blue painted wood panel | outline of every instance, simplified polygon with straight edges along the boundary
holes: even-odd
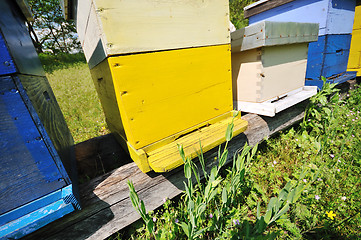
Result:
[[[0,77],[0,174],[0,215],[16,208],[65,186],[66,184],[64,177],[60,173],[47,147],[44,142],[43,138],[35,124],[12,78],[10,77]]]
[[[286,22],[304,22],[319,23],[319,34],[320,36],[328,34],[350,34],[352,31],[354,14],[355,10],[356,2],[355,0],[296,0],[274,8],[264,12],[259,13],[256,15],[249,17],[249,23],[252,24],[264,20]]]
[[[7,238],[18,239],[69,213],[76,209],[80,209],[80,207],[72,192],[72,185],[68,185],[68,186],[49,194],[32,202],[0,216],[0,239]]]
[[[6,75],[11,74],[16,72],[16,68],[8,50],[4,40],[0,31],[0,75]]]
[[[308,57],[308,61],[306,75],[306,79],[314,79],[320,80],[321,76],[328,78],[346,71],[347,67],[350,45],[352,36],[348,34],[342,35],[328,35],[320,36],[317,42],[313,42],[309,44]]]
[[[348,71],[350,72],[345,72],[327,80],[326,82],[332,84],[339,84],[347,81],[356,78],[356,71]],[[322,89],[324,82],[321,80],[306,80],[305,83],[306,86],[317,86],[319,90]]]

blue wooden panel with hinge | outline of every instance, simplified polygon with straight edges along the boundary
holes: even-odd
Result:
[[[347,34],[341,35],[328,35],[320,36],[317,42],[313,42],[309,44],[308,57],[308,61],[306,75],[306,79],[320,80],[322,76],[329,78],[335,75],[340,74],[346,71],[347,67],[350,46],[351,40],[351,35]]]
[[[345,72],[328,79],[327,80],[326,82],[332,84],[339,84],[347,81],[356,78],[356,71],[348,71],[350,72]],[[321,80],[306,80],[305,82],[305,86],[317,86],[319,91],[321,89],[322,89],[324,82]]]
[[[51,222],[56,220],[73,211],[80,208],[78,203],[72,193],[72,185],[69,185],[62,189],[58,190],[32,202],[16,209],[1,216],[0,217],[0,239],[18,239],[42,227]]]
[[[2,36],[1,31],[0,33],[0,76],[2,75],[6,75],[11,74],[16,72],[16,68],[10,54],[8,50],[5,42]]]
[[[249,23],[251,24],[265,20],[269,21],[292,22],[304,22],[319,23],[319,35],[321,36],[327,34],[350,34],[352,31],[353,21],[356,3],[356,0],[296,0],[268,10],[249,17]]]

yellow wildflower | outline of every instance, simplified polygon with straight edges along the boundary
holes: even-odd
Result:
[[[335,212],[334,214],[332,210],[328,212],[326,211],[327,216],[332,219],[330,220],[333,220],[336,215]]]

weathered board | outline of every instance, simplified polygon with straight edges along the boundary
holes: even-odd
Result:
[[[47,142],[51,143],[56,151],[55,158],[59,165],[63,165],[72,181],[76,181],[77,177],[75,162],[74,142],[71,134],[57,101],[46,77],[22,75],[14,76],[15,81],[23,87],[24,94],[26,93],[43,126],[49,138]]]
[[[112,57],[108,58],[91,70],[92,76],[105,113],[107,123],[111,130],[116,133],[126,149],[129,149],[130,154],[139,167],[145,172],[151,169],[147,159],[151,156],[154,149],[170,144],[179,138],[202,127],[233,117],[227,114],[233,109],[232,95],[230,45],[222,45],[138,54]],[[169,170],[179,164],[180,159],[174,161],[169,158],[166,165],[160,168],[154,166],[153,170],[160,169]],[[193,140],[198,141],[198,136],[195,132]],[[154,163],[158,161],[149,161]]]
[[[271,1],[267,0],[259,0],[254,3],[244,7],[244,17],[247,18],[260,13],[271,9],[282,5],[296,0],[275,0]]]
[[[245,8],[245,16],[249,16],[249,23],[252,24],[263,20],[285,22],[298,22],[319,23],[320,30],[319,33],[320,36],[328,34],[351,34],[352,30],[356,0],[297,0],[284,3],[284,1],[274,0],[270,0],[266,1],[261,1],[263,4],[254,4]],[[269,6],[266,11],[263,7],[267,3]],[[278,4],[279,1],[283,4]],[[250,14],[247,12],[253,12]]]
[[[54,216],[61,216],[80,206],[73,194],[73,187],[60,159],[40,119],[27,94],[17,76],[4,76],[0,78],[0,118],[2,123],[0,127],[0,227],[0,238],[17,239],[37,229],[54,220]],[[43,207],[49,214],[49,216],[44,216],[46,212],[41,211]],[[53,191],[60,191],[60,195],[53,195]],[[58,201],[62,201],[60,205],[52,205]],[[63,159],[64,162],[73,160],[75,163],[74,159]],[[50,212],[56,212],[57,214],[52,214],[50,217]]]
[[[350,48],[350,52],[348,64],[348,71],[357,71],[357,76],[361,76],[361,1],[357,0],[357,5],[355,11],[355,16],[353,28],[351,44]]]
[[[184,48],[217,45],[227,44],[230,42],[229,35],[229,5],[228,0],[199,0],[195,1],[183,0],[154,1],[144,0],[139,1],[127,0],[120,1],[112,0],[85,0],[71,1],[66,0],[64,5],[71,9],[76,4],[77,11],[75,16],[78,34],[87,60],[91,69],[109,56],[114,55]]]
[[[129,225],[140,218],[138,214],[131,204],[129,197],[129,190],[126,183],[128,180],[132,180],[141,199],[144,200],[147,210],[153,210],[162,205],[165,198],[172,198],[182,193],[184,187],[183,182],[185,180],[182,166],[168,173],[162,174],[145,174],[141,172],[135,163],[129,163],[113,171],[96,178],[87,183],[80,186],[81,196],[81,200],[84,205],[83,209],[51,224],[28,236],[24,239],[51,239],[56,240],[75,239],[104,239],[123,228]],[[234,138],[229,145],[229,157],[227,161],[230,162],[234,153],[241,149],[245,142],[253,145],[278,132],[287,128],[301,120],[302,120],[307,102],[303,102],[280,113],[275,118],[263,117],[252,114],[248,114],[242,117],[249,122],[248,129],[242,134]],[[118,152],[121,148],[114,139],[108,140],[112,136],[107,136],[107,143],[112,146],[111,153]],[[217,154],[218,148],[215,148],[205,154],[206,159],[214,159]],[[97,147],[91,151],[87,151],[90,157],[99,155],[101,150]],[[207,168],[209,169],[217,162],[211,161],[207,161]],[[86,142],[85,144],[78,144],[77,148],[83,148],[88,149]],[[105,141],[104,136],[101,141]],[[93,141],[89,142],[93,145]]]
[[[18,73],[31,75],[44,76],[45,74],[31,39],[29,35],[27,27],[25,25],[25,18],[17,5],[16,1],[6,0],[0,2],[0,7],[1,11],[0,18],[0,28],[2,36],[8,51],[12,58],[12,62],[10,64],[14,63],[16,67]],[[0,48],[1,52],[0,58],[2,61],[3,53],[2,46]],[[5,60],[4,62],[0,62],[1,66],[3,64],[8,65]],[[0,45],[2,45],[1,40],[0,41]]]

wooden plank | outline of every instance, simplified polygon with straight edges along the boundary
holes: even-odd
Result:
[[[183,159],[179,156],[178,145],[182,145],[185,154],[193,159],[197,157],[200,150],[199,143],[201,143],[203,151],[205,152],[221,144],[226,141],[225,136],[225,131],[228,125],[232,122],[234,123],[234,136],[238,135],[246,130],[248,123],[241,119],[240,113],[236,118],[233,118],[234,112],[229,112],[228,117],[208,126],[203,127],[183,136],[168,144],[160,147],[150,152],[145,152],[148,156],[148,161],[151,168],[156,172],[167,172],[179,166],[183,165]]]
[[[224,45],[215,46],[185,49],[123,56],[111,57],[101,64],[91,70],[94,82],[107,118],[107,122],[111,127],[115,127],[115,131],[130,143],[136,150],[143,147],[231,111],[233,107],[232,99],[230,45]]]
[[[311,97],[317,93],[317,86],[306,86],[299,89],[295,90],[280,96],[280,99],[270,100],[261,103],[243,102],[239,101],[235,102],[236,109],[243,112],[253,113],[265,116],[274,117],[278,113],[290,107]]]
[[[0,170],[0,215],[54,191],[66,185],[66,181],[57,168],[40,132],[39,132],[36,122],[32,121],[38,117],[35,114],[31,115],[29,111],[11,77],[0,77],[0,116],[1,120],[0,129],[0,161],[1,165]]]
[[[255,3],[245,7],[244,10],[244,17],[247,18],[260,13],[277,7],[290,2],[295,1],[293,0],[260,0]]]
[[[230,42],[229,35],[229,4],[227,0],[222,0],[216,1],[212,0],[196,1],[181,0],[175,1],[153,1],[143,0],[135,2],[131,0],[116,1],[114,0],[95,0],[89,1],[79,0],[77,8],[77,28],[88,63],[93,56],[98,56],[92,59],[91,68],[101,62],[104,58],[109,56],[130,53],[145,52],[174,49],[216,45],[227,44]]]
[[[256,14],[249,17],[249,23],[253,24],[257,22],[267,20],[267,21],[290,22],[298,22],[319,23],[319,34],[320,36],[328,34],[351,34],[355,8],[355,0],[298,0],[286,3]],[[277,2],[277,0],[271,0],[266,2],[268,3]],[[244,12],[246,16],[248,11],[254,9],[250,8]],[[255,9],[263,5],[261,3],[258,7],[256,4]]]
[[[164,198],[172,198],[182,193],[184,177],[183,172],[183,167],[178,168],[168,173],[162,174],[151,173],[147,174],[142,173],[136,166],[135,163],[130,163],[102,176],[96,178],[87,183],[80,186],[81,192],[81,199],[84,206],[82,210],[64,217],[64,218],[53,223],[24,238],[27,239],[103,239],[125,227],[135,221],[140,217],[132,207],[129,197],[129,192],[126,182],[129,180],[133,181],[140,198],[144,200],[148,210],[154,209],[162,205]],[[247,142],[253,145],[274,134],[289,127],[302,119],[307,101],[283,111],[274,118],[262,117],[252,114],[247,114],[242,118],[250,123],[247,131],[234,138],[229,145],[229,162],[234,154]],[[215,162],[211,160],[217,155],[218,148],[215,148],[206,153],[207,167],[209,170]]]
[[[57,164],[59,169],[65,177],[68,174],[72,181],[76,181],[77,175],[75,161],[74,142],[66,123],[60,108],[57,102],[54,94],[46,77],[23,75],[16,75],[14,79],[23,98],[27,98],[31,101],[28,105],[29,110],[31,105],[34,110],[34,114],[38,115],[41,123],[39,125],[40,130],[43,129],[42,135],[47,146],[52,155],[54,160]],[[68,184],[72,183],[67,178]],[[63,170],[65,166],[66,172]]]

